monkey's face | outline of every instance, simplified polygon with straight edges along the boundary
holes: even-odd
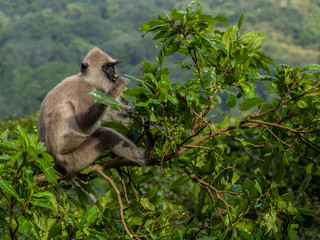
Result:
[[[117,74],[115,70],[115,65],[120,62],[116,62],[118,61],[114,62],[104,63],[102,66],[102,70],[110,81],[115,82],[116,78],[117,78]]]
[[[84,59],[81,65],[81,72],[83,76],[86,80],[92,84],[97,88],[104,89],[111,89],[114,84],[117,78],[117,74],[115,68],[115,66],[118,62],[107,54],[98,48],[93,48],[87,55]]]

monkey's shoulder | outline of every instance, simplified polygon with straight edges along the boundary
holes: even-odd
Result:
[[[47,98],[55,99],[57,102],[64,101],[67,99],[81,99],[89,97],[89,93],[95,90],[95,88],[90,84],[86,82],[83,78],[78,75],[74,75],[67,78],[62,81],[54,88],[48,93]]]

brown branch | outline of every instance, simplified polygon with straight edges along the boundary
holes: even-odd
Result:
[[[190,135],[178,145],[177,144],[177,149],[178,149],[191,139],[196,136],[200,134],[203,130],[205,128],[204,126],[202,127],[195,133]]]
[[[292,101],[293,101],[299,98],[304,96],[310,92],[315,89],[319,86],[320,82],[315,85],[315,86],[311,88],[307,91],[291,99],[284,102],[285,99],[292,90],[293,90],[294,84],[291,87],[288,91],[281,99],[278,105],[275,107],[267,111],[260,114],[254,114],[250,117],[253,118],[257,118],[262,117],[274,111],[275,111],[281,107],[281,106],[286,105]]]
[[[260,158],[256,157],[252,154],[243,146],[241,147],[252,157],[260,161],[264,162],[266,160],[264,160]]]
[[[208,122],[202,117],[194,111],[194,110],[190,105],[189,107],[195,116],[196,115],[200,120],[201,118],[201,122],[202,121],[206,124],[210,131],[210,135],[213,131],[212,128]]]
[[[303,130],[298,130],[288,127],[282,125],[277,123],[266,122],[264,121],[251,119],[249,116],[247,119],[248,122],[256,123],[262,126],[265,125],[271,126],[287,130],[294,133],[312,133],[320,131],[320,129],[313,130],[309,131]]]
[[[196,68],[197,66],[198,73],[201,77],[202,73],[201,75],[201,69],[199,65],[198,59],[197,59],[195,51],[193,54],[190,47],[188,47],[188,50],[190,55],[192,59],[195,64]]]
[[[228,204],[225,199],[224,200],[220,194],[220,191],[215,188],[211,185],[209,183],[205,182],[196,175],[192,174],[187,168],[183,167],[181,169],[185,171],[192,180],[198,183],[200,183],[203,187],[205,190],[207,187],[209,188],[215,192],[218,200],[220,200],[224,203],[227,208],[229,214],[229,208],[232,206]]]
[[[152,232],[155,232],[167,227],[171,226],[171,225],[175,224],[180,221],[180,220],[185,214],[186,213],[182,213],[174,222],[170,223],[169,223],[166,225],[164,225],[153,230]],[[143,235],[143,237],[147,237],[152,235],[150,234],[146,235]]]
[[[218,192],[223,193],[232,194],[234,195],[241,196],[249,198],[262,198],[268,195],[270,190],[270,188],[267,192],[261,195],[255,196],[253,196],[245,194],[232,192],[231,191],[221,190]]]
[[[128,197],[127,195],[127,191],[126,189],[124,177],[120,169],[118,168],[117,167],[117,171],[121,179],[122,186],[124,193],[124,195],[128,205],[132,204],[131,203],[131,202]]]
[[[308,139],[302,134],[297,134],[298,136],[301,140],[303,142],[308,146],[318,153],[320,153],[320,146],[317,145],[312,142]]]
[[[314,160],[307,157],[301,155],[294,150],[290,145],[286,143],[282,140],[274,133],[271,130],[267,125],[263,125],[270,133],[271,134],[281,143],[286,147],[290,149],[290,151],[297,155],[298,156],[307,160],[317,165],[319,165],[320,163],[315,162]]]
[[[212,147],[208,147],[199,145],[195,145],[189,144],[187,145],[185,145],[184,148],[200,148],[209,150],[213,150],[213,148]]]
[[[97,164],[90,167],[91,171],[95,171],[96,172],[108,181],[116,193],[119,205],[120,211],[120,218],[125,231],[128,236],[136,238],[138,238],[141,236],[132,234],[127,225],[124,218],[124,209],[120,193],[113,180],[103,172],[104,168],[100,165]]]
[[[13,229],[13,211],[14,201],[14,197],[12,197],[10,198],[9,207],[9,228],[10,236],[12,240],[16,239],[14,230]]]
[[[164,105],[161,103],[160,102],[160,106],[162,109],[163,118],[167,132],[168,137],[170,141],[169,142],[169,143],[171,147],[172,151],[174,151],[174,149],[172,143],[172,139],[171,137],[169,128],[166,120],[165,111]]]
[[[233,169],[233,167],[226,167],[228,168],[223,168],[214,178],[211,183],[211,186],[213,184],[215,180],[219,177],[222,172],[226,170]]]
[[[44,173],[42,173],[37,176],[37,180],[36,185],[37,185],[47,182],[47,180]],[[64,176],[60,174],[56,173],[56,178],[57,180],[61,180],[67,178],[66,174],[65,176]]]

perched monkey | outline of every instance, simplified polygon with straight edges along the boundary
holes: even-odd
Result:
[[[49,92],[42,103],[39,115],[38,129],[41,141],[45,142],[49,153],[55,158],[56,165],[64,170],[69,174],[77,173],[91,164],[106,150],[110,150],[121,158],[106,163],[111,167],[115,167],[129,165],[139,165],[143,166],[148,165],[154,151],[154,140],[151,132],[146,132],[147,139],[145,152],[140,151],[131,141],[113,129],[101,127],[101,122],[108,111],[106,106],[102,104],[94,102],[89,93],[96,90],[102,91],[111,97],[115,99],[121,95],[129,80],[123,77],[117,77],[115,69],[116,61],[98,48],[93,48],[87,55],[81,64],[81,72],[65,79]]]

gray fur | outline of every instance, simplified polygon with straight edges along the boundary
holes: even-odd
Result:
[[[115,99],[119,97],[124,89],[130,81],[122,76],[115,79],[109,79],[102,69],[102,65],[106,63],[113,63],[116,61],[98,48],[93,48],[84,59],[82,68],[79,74],[66,78],[48,93],[41,106],[39,114],[39,122],[38,129],[41,141],[45,142],[49,153],[55,158],[56,164],[70,174],[78,172],[90,165],[106,150],[110,150],[122,158],[118,162],[114,164],[115,167],[126,165],[148,165],[153,153],[153,137],[147,134],[147,148],[145,153],[141,151],[128,139],[114,130],[109,128],[101,127],[101,123],[108,111],[107,107],[99,103],[95,103],[89,95],[91,91],[99,90],[104,92]]]

